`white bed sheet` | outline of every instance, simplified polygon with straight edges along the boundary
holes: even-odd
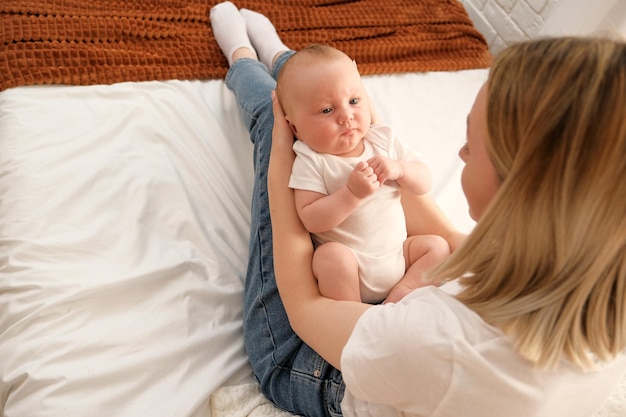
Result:
[[[0,92],[0,407],[3,416],[194,416],[283,416],[258,393],[245,354],[241,332],[243,283],[246,264],[252,173],[252,150],[233,98],[221,80],[124,83],[108,86],[71,87],[67,86],[22,87]],[[365,83],[384,121],[394,126],[401,137],[418,149],[432,168],[435,181],[433,195],[460,230],[469,231],[473,227],[459,183],[461,165],[456,152],[464,141],[466,116],[476,92],[486,77],[485,69],[449,73],[410,74],[365,77]],[[622,390],[619,397],[598,413],[598,417],[626,416]]]

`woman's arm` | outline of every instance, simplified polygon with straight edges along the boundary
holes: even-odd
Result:
[[[407,226],[407,231],[409,236],[429,234],[438,235],[446,239],[450,247],[451,252],[455,251],[465,239],[467,236],[456,229],[436,203],[430,194],[416,195],[409,194],[401,191],[402,201],[402,205],[404,210]]]
[[[278,102],[273,93],[274,113],[274,123],[272,147],[268,175],[268,188],[273,237],[274,268],[279,292],[293,329],[305,342],[335,367],[340,368],[341,353],[359,317],[370,306],[362,303],[332,300],[321,296],[311,268],[313,249],[309,233],[304,227],[296,212],[293,191],[288,185],[291,168],[295,156],[292,149],[293,136]]]

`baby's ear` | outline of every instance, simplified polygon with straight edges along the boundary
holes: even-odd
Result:
[[[297,138],[297,129],[295,125],[290,122],[288,116],[285,115],[285,119],[287,122],[292,131],[293,135]]]

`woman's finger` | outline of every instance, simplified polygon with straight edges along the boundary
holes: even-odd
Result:
[[[293,134],[289,125],[287,121],[283,110],[278,100],[277,99],[275,91],[272,91],[271,95],[272,99],[274,119],[273,134],[274,138],[281,140],[286,140],[287,138],[291,141],[293,141]]]

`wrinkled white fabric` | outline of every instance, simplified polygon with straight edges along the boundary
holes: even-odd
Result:
[[[219,82],[155,82],[86,87],[33,87],[4,91],[0,96],[0,356],[0,408],[5,416],[72,416],[77,415],[136,416],[175,416],[206,415],[211,392],[247,366],[241,331],[243,278],[247,257],[250,190],[252,186],[251,147],[225,87]]]

